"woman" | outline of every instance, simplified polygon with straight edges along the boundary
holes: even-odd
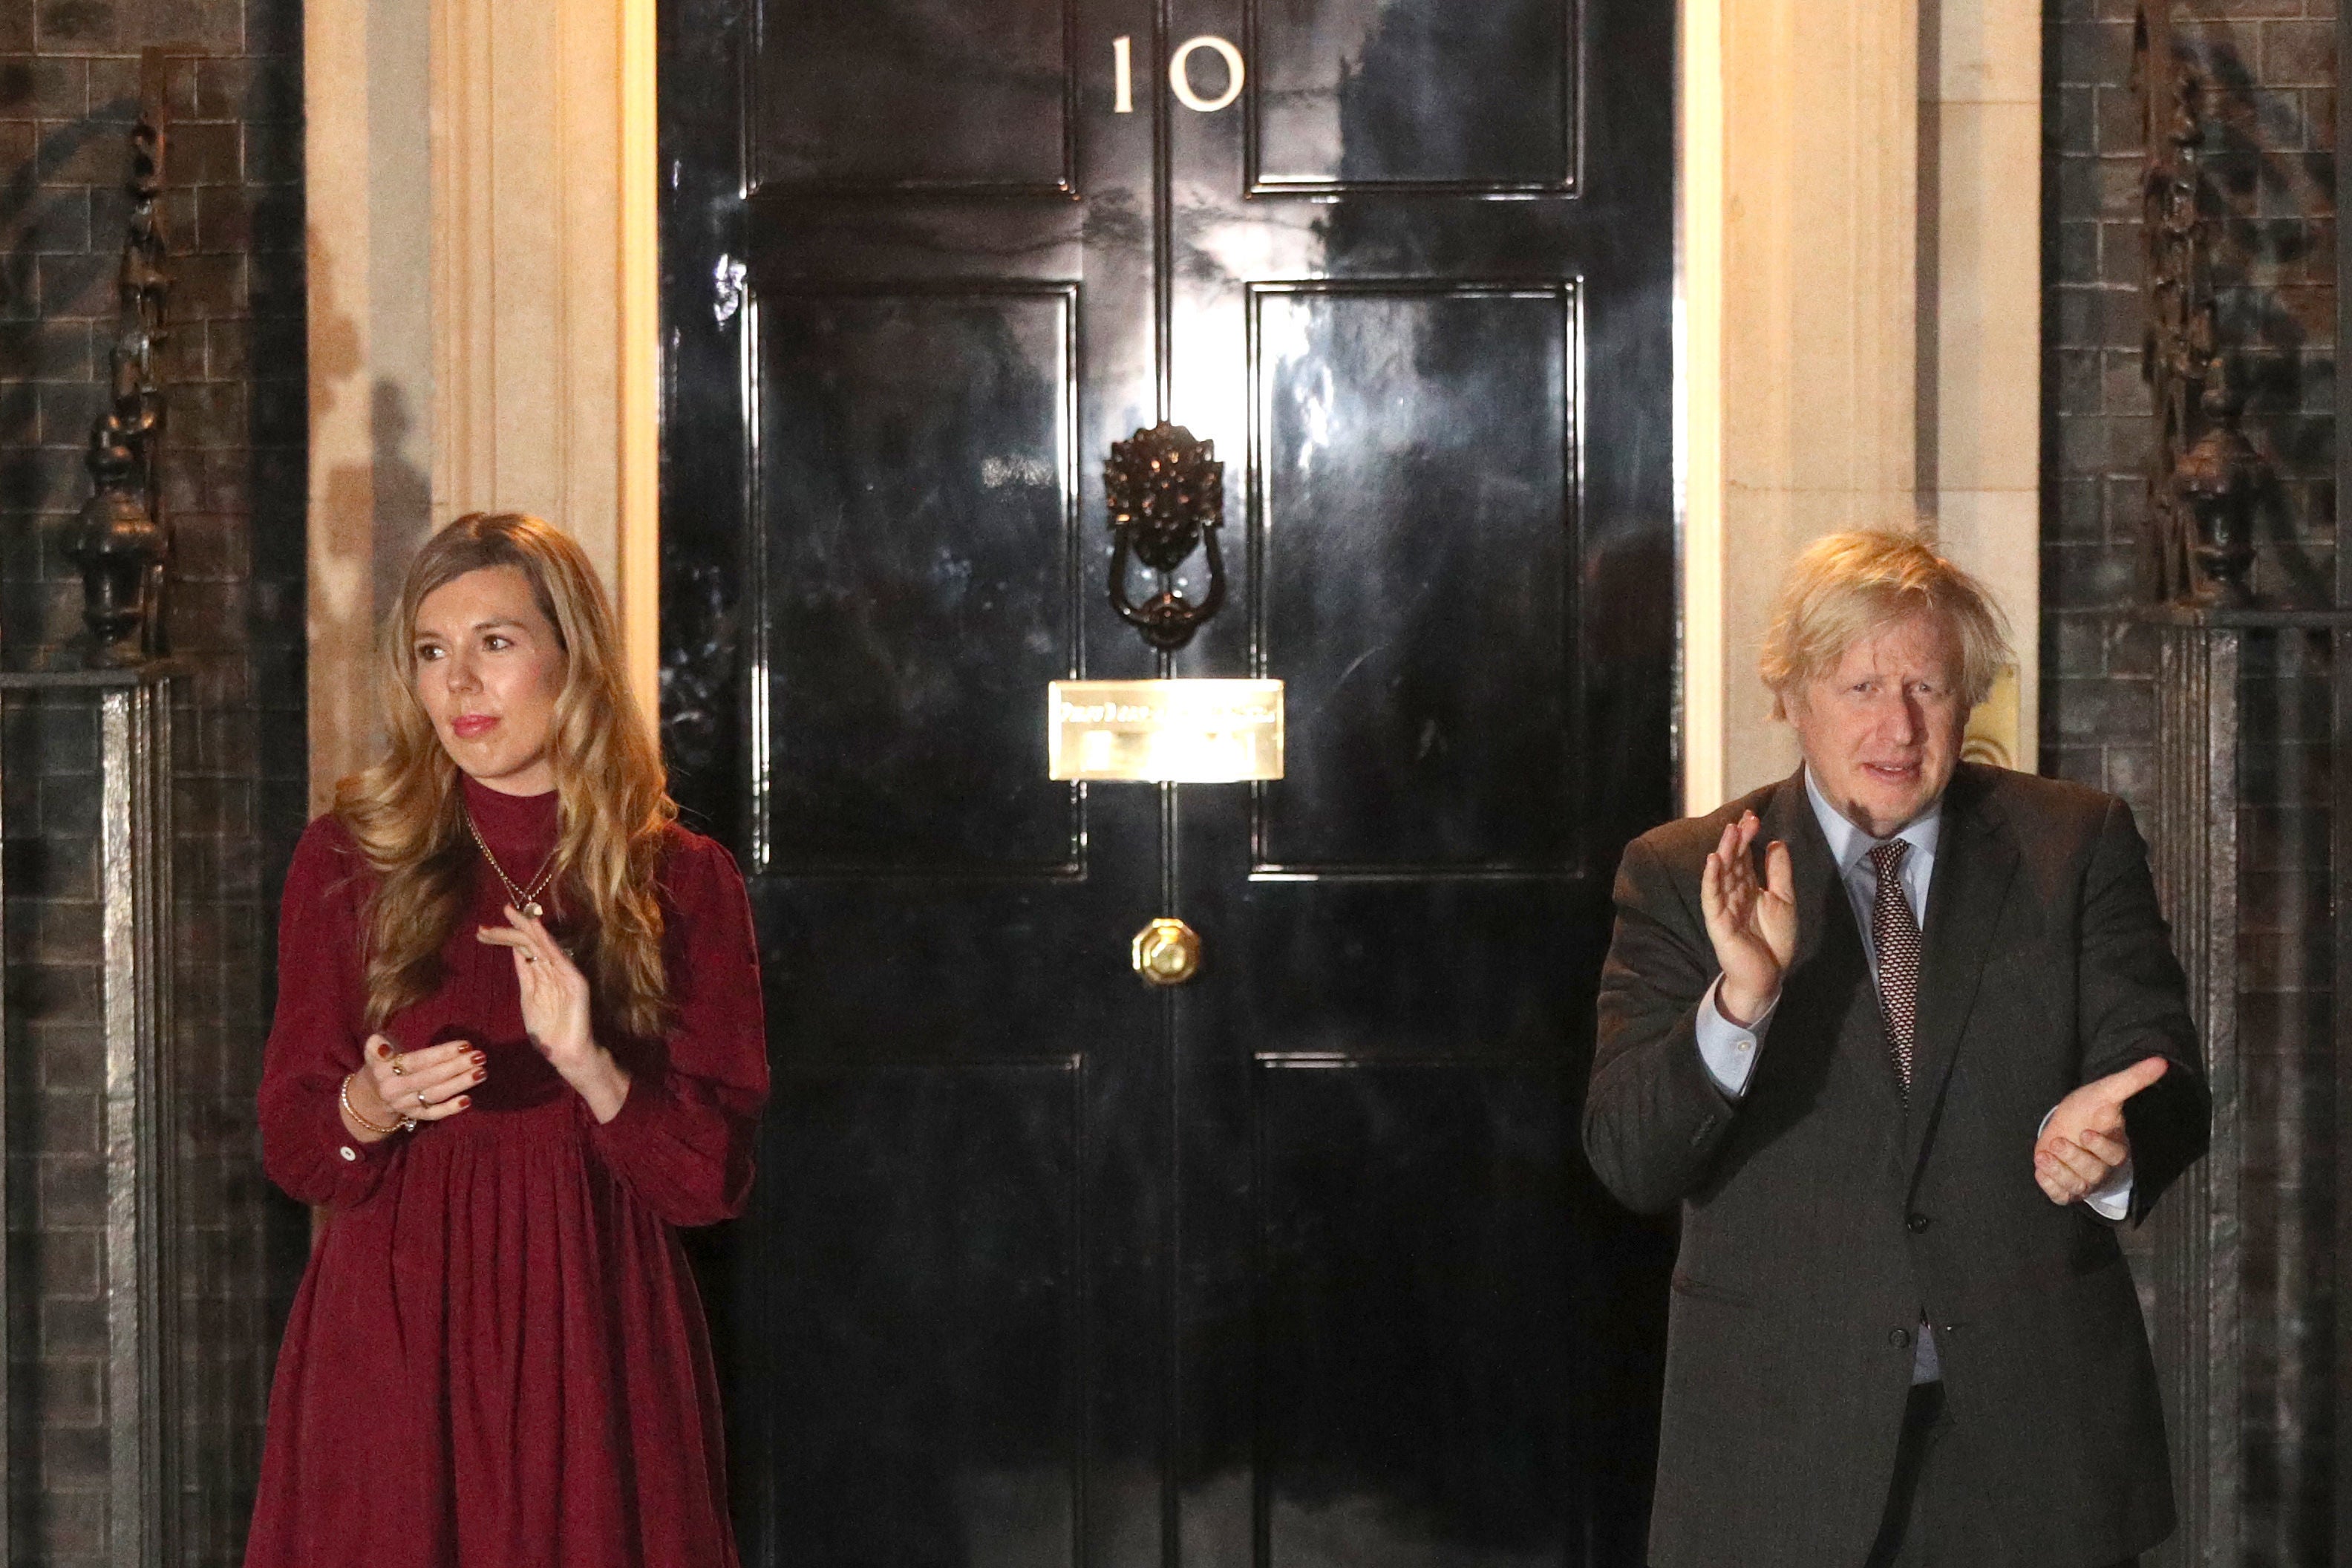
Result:
[[[755,947],[741,879],[724,848],[677,826],[656,747],[623,679],[611,608],[583,553],[548,523],[516,514],[472,514],[432,538],[413,563],[383,648],[388,755],[339,787],[336,804],[300,840],[284,890],[278,1002],[259,1093],[267,1171],[292,1196],[331,1212],[294,1305],[278,1365],[247,1568],[731,1565],[717,1394],[701,1310],[673,1227],[713,1223],[739,1211],[751,1182],[751,1142],[768,1082]]]

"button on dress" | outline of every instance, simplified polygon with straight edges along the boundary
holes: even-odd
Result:
[[[633,1076],[622,1110],[603,1125],[526,1038],[509,950],[477,942],[476,928],[503,922],[504,887],[477,853],[469,904],[443,952],[443,984],[383,1028],[404,1051],[463,1038],[489,1058],[469,1110],[370,1144],[354,1141],[341,1121],[336,1096],[367,1039],[362,964],[362,911],[373,879],[343,826],[322,816],[301,839],[288,878],[281,917],[278,1005],[267,1049],[259,1106],[268,1174],[296,1199],[331,1211],[294,1303],[278,1361],[247,1568],[724,1568],[738,1562],[727,1510],[719,1404],[703,1313],[676,1232],[739,1213],[751,1189],[752,1142],[769,1081],[756,947],[743,884],[730,855],[712,841],[673,826],[659,877],[672,1022],[658,1041],[625,1041],[603,1023],[597,1034]],[[557,837],[557,795],[507,796],[466,780],[466,796],[487,843],[519,884],[536,873]],[[550,931],[568,941],[564,912],[551,904]]]

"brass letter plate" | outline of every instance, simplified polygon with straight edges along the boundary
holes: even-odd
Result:
[[[1055,681],[1049,685],[1048,741],[1050,778],[1059,781],[1132,781],[1172,783],[1221,783],[1281,779],[1284,774],[1284,684],[1281,680],[1180,679],[1129,681]]]

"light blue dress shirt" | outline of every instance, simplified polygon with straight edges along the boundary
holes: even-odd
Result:
[[[1808,766],[1804,775],[1809,801],[1826,840],[1852,907],[1874,985],[1879,975],[1871,918],[1876,889],[1875,874],[1866,857],[1880,843],[1834,808],[1821,792]],[[1711,1078],[1735,1101],[1743,1096],[1772,1016],[1772,1006],[1746,1028],[1730,1021],[1718,1007],[1719,974],[1703,997],[1696,1021],[1697,1047]],[[1924,932],[1926,909],[1940,832],[1941,802],[1895,835],[1912,845],[1897,871],[1907,903]],[[2127,1159],[2084,1202],[2105,1218],[2118,1222],[2128,1213],[2133,1171]],[[1915,1352],[1914,1383],[1935,1382],[1941,1374],[1931,1331],[1923,1320]]]

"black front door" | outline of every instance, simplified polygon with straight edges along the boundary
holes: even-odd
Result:
[[[1575,1148],[1610,875],[1624,839],[1669,813],[1675,567],[1671,421],[1673,6],[1620,0],[665,0],[661,61],[665,259],[664,719],[680,800],[741,858],[764,936],[776,1082],[754,1211],[707,1249],[747,1560],[761,1565],[1638,1563],[1663,1310],[1663,1245],[1600,1196]],[[1056,784],[1046,777],[1046,682],[1159,674],[1278,677],[1288,689],[1287,776],[1262,785]],[[1102,468],[1111,443],[1164,417],[1213,440],[1225,464],[1227,604],[1187,648],[1158,656],[1109,609]],[[1129,938],[1164,914],[1201,933],[1198,976],[1155,991],[1129,969]]]

